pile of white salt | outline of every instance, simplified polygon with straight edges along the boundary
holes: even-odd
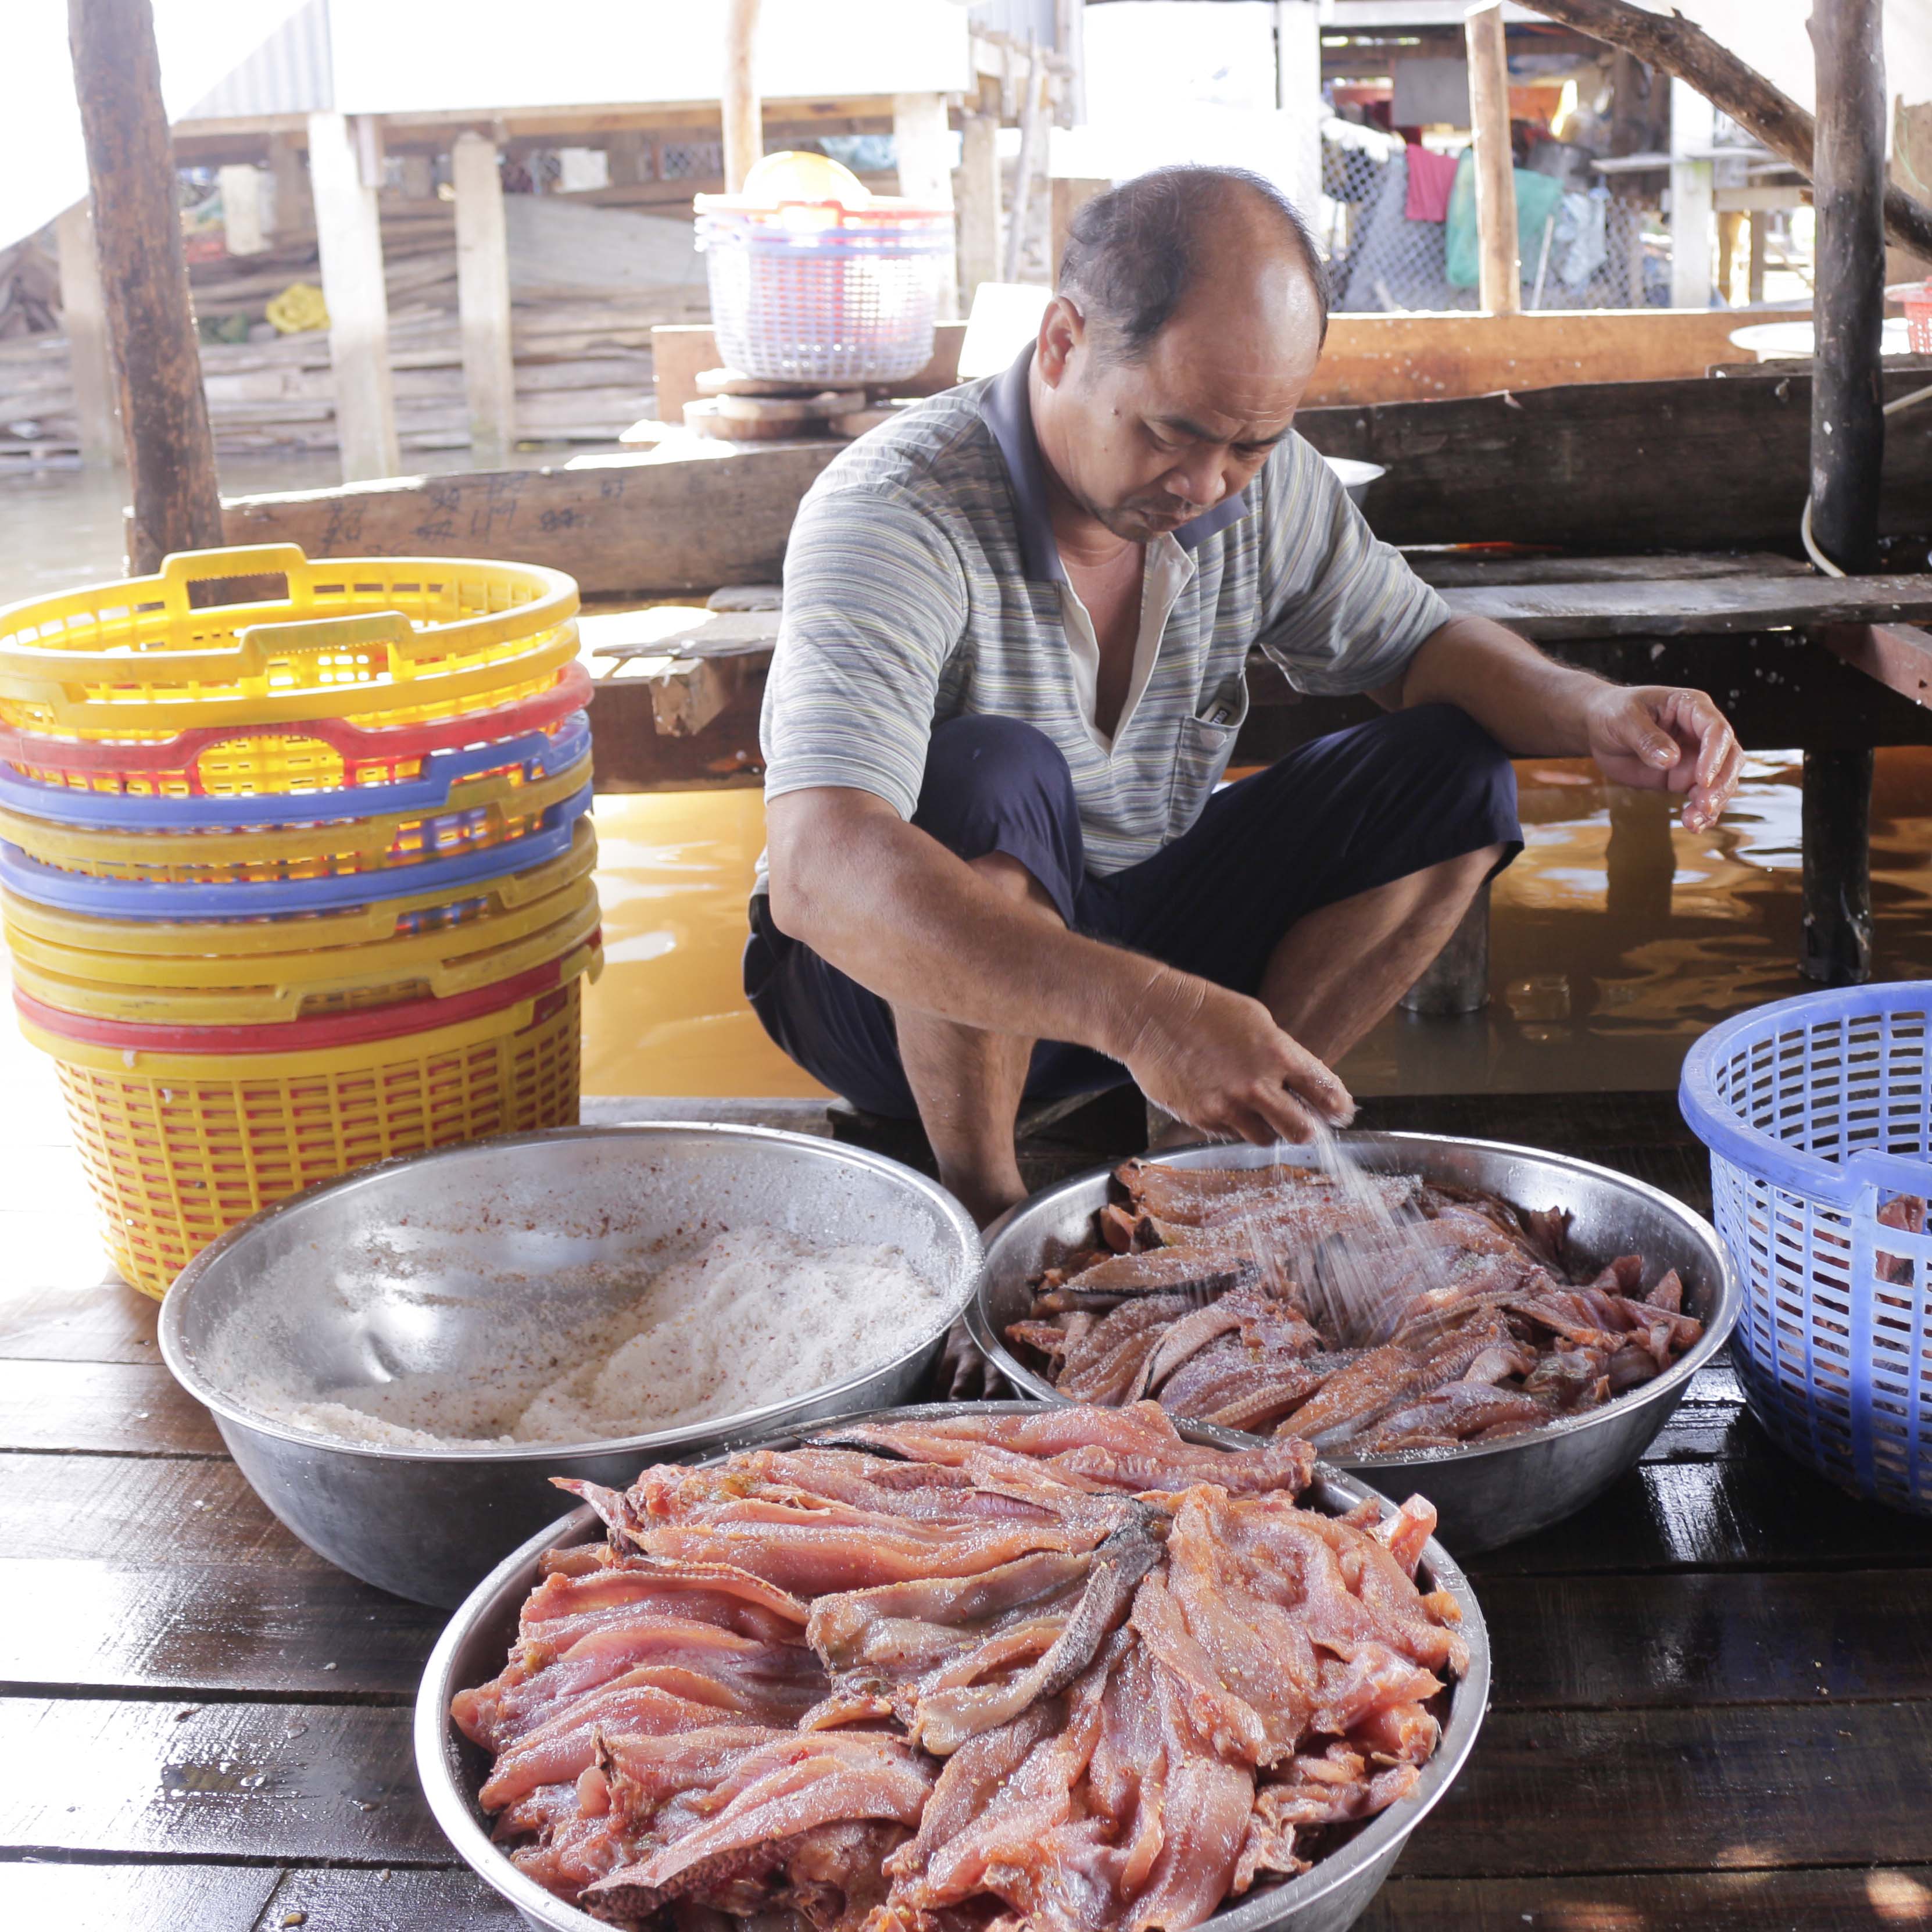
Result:
[[[542,1347],[547,1362],[580,1358],[518,1408],[484,1417],[487,1400],[460,1400],[441,1378],[407,1377],[327,1401],[296,1401],[258,1390],[255,1404],[277,1420],[316,1433],[367,1445],[438,1449],[590,1442],[682,1426],[802,1396],[892,1360],[934,1330],[945,1312],[945,1298],[891,1246],[823,1247],[773,1229],[724,1232],[700,1251],[660,1270],[616,1314],[603,1313],[577,1334],[548,1334]],[[506,1359],[497,1385],[532,1384]],[[453,1432],[449,1425],[460,1413],[469,1428]]]

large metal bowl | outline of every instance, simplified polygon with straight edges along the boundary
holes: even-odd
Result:
[[[487,1821],[475,1798],[488,1770],[488,1755],[464,1737],[449,1716],[452,1697],[497,1675],[516,1636],[520,1609],[538,1580],[538,1560],[547,1551],[596,1534],[599,1526],[586,1508],[536,1534],[476,1586],[439,1640],[426,1667],[415,1708],[414,1742],[418,1777],[438,1823],[464,1860],[516,1909],[526,1924],[550,1932],[608,1932],[587,1914],[562,1902],[519,1872],[489,1839]],[[1489,1642],[1481,1612],[1463,1572],[1435,1540],[1426,1545],[1417,1573],[1424,1588],[1450,1590],[1459,1604],[1471,1659],[1467,1673],[1453,1684],[1441,1742],[1413,1795],[1370,1821],[1296,1880],[1261,1891],[1207,1922],[1213,1932],[1344,1932],[1365,1910],[1417,1826],[1443,1796],[1469,1756],[1488,1704],[1490,1672]],[[1304,1502],[1340,1514],[1375,1493],[1360,1483],[1324,1469]],[[865,1418],[873,1422],[974,1412],[1015,1413],[1030,1405],[1012,1402],[911,1407]],[[793,1448],[799,1438],[790,1436],[764,1446]],[[1379,1497],[1385,1516],[1394,1507]]]
[[[1582,1160],[1498,1143],[1408,1133],[1344,1136],[1348,1148],[1366,1167],[1490,1190],[1526,1210],[1569,1209],[1571,1248],[1593,1266],[1634,1251],[1646,1256],[1652,1281],[1674,1267],[1684,1280],[1684,1308],[1705,1324],[1700,1341],[1656,1378],[1599,1408],[1513,1438],[1450,1451],[1419,1450],[1329,1459],[1391,1494],[1418,1490],[1437,1506],[1442,1539],[1465,1555],[1502,1546],[1553,1524],[1582,1508],[1636,1462],[1682,1397],[1694,1375],[1722,1348],[1737,1318],[1742,1294],[1722,1244],[1710,1224],[1658,1189]],[[1026,1316],[1034,1280],[1067,1250],[1090,1238],[1091,1216],[1106,1202],[1111,1168],[1097,1168],[1023,1202],[988,1230],[986,1269],[967,1323],[977,1345],[1019,1390],[1042,1401],[1066,1402],[1036,1368],[1020,1360],[1004,1344],[1007,1324]],[[1213,1145],[1156,1156],[1167,1164],[1192,1168],[1318,1165],[1312,1148]],[[1245,1444],[1258,1439],[1249,1432],[1182,1422],[1183,1430],[1197,1440]]]
[[[564,1474],[622,1486],[652,1461],[690,1460],[768,1437],[778,1430],[903,1400],[913,1393],[973,1291],[982,1253],[974,1224],[951,1196],[903,1165],[830,1141],[758,1128],[679,1124],[566,1130],[490,1140],[371,1166],[263,1210],[210,1246],[178,1278],[162,1306],[160,1346],[176,1379],[212,1410],[233,1458],[273,1513],[310,1548],[358,1578],[414,1600],[453,1606],[503,1556],[571,1506],[548,1479]],[[806,1396],[683,1427],[598,1442],[436,1450],[361,1446],[302,1431],[251,1407],[250,1392],[265,1383],[308,1400],[332,1400],[409,1376],[486,1378],[508,1323],[580,1322],[635,1294],[637,1272],[678,1261],[728,1227],[773,1227],[830,1244],[894,1244],[945,1295],[946,1313],[893,1359]],[[583,1270],[609,1267],[586,1286]]]

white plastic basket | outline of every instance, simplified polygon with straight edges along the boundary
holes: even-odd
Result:
[[[865,209],[847,209],[834,204],[784,204],[775,209],[753,209],[713,196],[699,196],[698,245],[705,253],[715,334],[724,363],[747,376],[778,382],[880,384],[904,379],[923,368],[932,356],[940,263],[954,248],[952,213],[880,201]]]

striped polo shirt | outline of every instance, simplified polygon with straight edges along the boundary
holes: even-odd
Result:
[[[1258,643],[1298,690],[1320,695],[1358,693],[1390,680],[1450,613],[1391,548],[1377,541],[1322,458],[1294,433],[1282,440],[1247,489],[1147,546],[1142,638],[1122,714],[1110,739],[1093,718],[1096,649],[1058,552],[1028,400],[1029,349],[1006,372],[926,400],[856,441],[824,470],[803,500],[787,548],[782,620],[760,718],[767,797],[827,785],[874,793],[909,819],[916,806],[932,729],[959,715],[995,713],[1034,724],[1063,752],[1072,773],[1090,872],[1106,874],[1144,860],[1192,826],[1224,771],[1248,705],[1244,662]]]

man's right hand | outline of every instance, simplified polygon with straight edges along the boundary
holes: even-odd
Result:
[[[1126,1021],[1124,1044],[1117,1053],[1150,1100],[1205,1134],[1264,1144],[1278,1139],[1305,1143],[1321,1126],[1345,1126],[1354,1114],[1354,1101],[1332,1070],[1282,1030],[1262,1002],[1189,974],[1161,968],[1151,979]]]

